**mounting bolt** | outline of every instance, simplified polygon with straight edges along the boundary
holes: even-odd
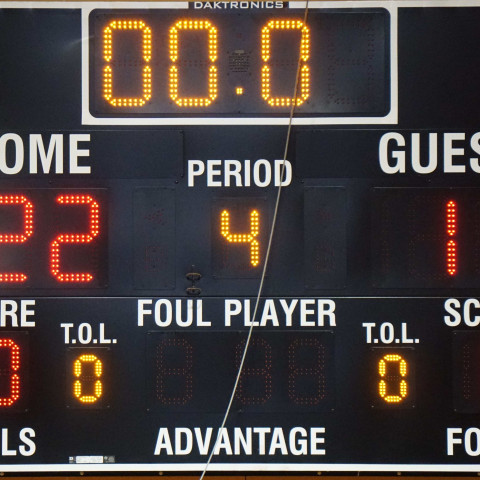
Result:
[[[186,288],[186,291],[187,295],[192,296],[200,296],[202,289],[195,285],[202,277],[202,275],[196,271],[195,265],[191,265],[191,272],[187,273],[186,275],[186,279],[191,282],[192,282],[192,285]]]

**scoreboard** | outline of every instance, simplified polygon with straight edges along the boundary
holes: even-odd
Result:
[[[1,2],[0,24],[0,473],[99,472],[109,473],[201,472],[211,455],[210,472],[367,472],[472,473],[480,468],[480,0],[368,1],[286,2]]]

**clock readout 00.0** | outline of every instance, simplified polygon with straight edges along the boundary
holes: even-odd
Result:
[[[294,103],[299,114],[322,116],[363,116],[386,115],[390,109],[389,88],[389,12],[382,9],[361,9],[353,11],[311,9],[307,24],[300,14],[258,11],[246,13],[218,12],[207,14],[198,11],[182,12],[167,10],[93,10],[89,15],[90,43],[90,110],[93,115],[150,116],[197,114],[243,115],[286,114]],[[300,65],[298,94],[293,98],[298,61]]]

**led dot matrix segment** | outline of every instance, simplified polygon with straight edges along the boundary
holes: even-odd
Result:
[[[271,399],[273,390],[272,385],[272,347],[265,339],[261,338],[252,337],[249,347],[249,358],[247,358],[241,373],[236,393],[236,400],[243,405],[264,405]],[[245,341],[238,343],[235,349],[235,365],[239,368],[241,360],[245,347]]]
[[[217,66],[213,64],[217,61],[217,52],[218,36],[216,27],[206,20],[200,20],[184,19],[177,22],[169,31],[169,56],[172,63],[175,63],[170,67],[169,74],[169,93],[171,100],[180,107],[202,107],[209,106],[217,98],[218,92]],[[180,77],[179,68],[177,64],[179,60],[179,36],[181,31],[198,31],[205,30],[208,36],[208,57],[211,63],[208,70],[208,95],[205,97],[184,97],[180,96],[179,77]]]
[[[449,200],[446,205],[446,230],[448,238],[447,245],[447,271],[450,276],[456,275],[457,270],[457,244],[454,238],[457,232],[457,205],[455,201]]]
[[[0,195],[0,206],[14,205],[13,206],[19,205],[23,207],[23,233],[0,233],[0,243],[4,244],[7,243],[13,244],[24,243],[33,233],[33,205],[25,195]],[[0,282],[15,283],[23,282],[28,278],[26,274],[16,272],[14,273],[0,273]]]
[[[257,238],[259,233],[260,225],[259,214],[257,210],[252,210],[250,213],[250,233],[230,233],[230,214],[228,210],[223,210],[221,214],[221,235],[230,243],[250,243],[250,264],[255,267],[259,264],[260,253],[259,255],[260,247]]]
[[[111,383],[108,378],[110,370],[110,349],[105,347],[93,348],[89,347],[87,348],[71,347],[67,349],[65,366],[67,375],[66,390],[67,406],[74,408],[100,409],[108,407],[108,403],[111,396]]]
[[[193,394],[193,346],[185,338],[166,338],[157,345],[155,351],[155,360],[157,368],[155,378],[155,397],[164,405],[187,405],[192,398]]]
[[[261,55],[262,59],[265,64],[262,68],[261,77],[261,89],[262,97],[271,107],[282,107],[289,106],[293,103],[297,106],[301,105],[310,97],[310,71],[309,67],[305,62],[309,61],[310,51],[310,32],[308,27],[300,20],[280,19],[282,20],[271,20],[266,26],[262,28],[261,39]],[[295,98],[279,96],[272,96],[271,89],[271,67],[267,64],[271,57],[271,35],[273,30],[288,31],[297,30],[301,31],[300,58],[301,63],[298,96]]]
[[[480,217],[478,213],[480,202],[480,188],[374,188],[374,202],[372,210],[373,225],[372,248],[373,278],[376,286],[387,288],[391,287],[410,288],[471,288],[478,287],[480,283],[480,237],[479,233]]]
[[[106,64],[103,71],[103,95],[106,101],[115,107],[119,106],[136,107],[145,105],[150,99],[152,95],[152,71],[150,66],[148,65],[152,57],[152,33],[150,27],[140,20],[114,20],[104,29],[103,38],[103,54]],[[116,97],[114,94],[114,73],[111,65],[113,58],[113,38],[114,32],[125,32],[139,30],[142,35],[142,58],[145,63],[142,70],[142,95],[137,97]]]
[[[392,350],[380,347],[381,348],[372,348],[371,367],[370,373],[365,378],[365,382],[371,385],[372,398],[373,402],[372,406],[379,408],[413,408],[415,405],[415,352],[413,348],[403,347]]]
[[[398,403],[403,401],[407,397],[408,391],[408,385],[405,379],[407,375],[407,363],[399,354],[387,354],[378,362],[378,371],[381,378],[379,382],[379,396],[388,403]],[[397,391],[393,393],[387,386],[387,380],[388,376],[398,378],[398,387]],[[398,373],[394,374],[386,372],[393,367],[398,368]]]
[[[8,373],[4,374],[2,373],[1,377],[9,376],[7,381],[9,385],[9,396],[0,397],[0,407],[9,407],[15,403],[20,397],[20,377],[18,374],[20,367],[20,349],[19,345],[9,338],[0,338],[0,350],[4,349],[9,352],[8,355],[9,358],[8,365],[0,370]]]
[[[451,370],[452,374],[453,407],[456,413],[480,413],[480,383],[478,379],[480,378],[480,331],[473,329],[467,330],[456,330],[452,332],[452,366]]]
[[[28,334],[25,332],[3,332],[0,336],[0,412],[5,413],[10,411],[15,412],[24,411],[28,405],[29,361]]]
[[[227,197],[214,199],[212,205],[211,231],[212,265],[214,277],[223,278],[257,278],[261,273],[262,258],[264,254],[264,246],[267,240],[268,211],[266,207],[266,197]]]
[[[97,287],[105,285],[107,273],[107,260],[106,199],[107,191],[103,189],[89,189],[85,190],[48,188],[25,188],[17,191],[9,192],[0,192],[0,284],[7,288],[58,288],[63,284],[75,287],[85,285]]]
[[[103,390],[103,385],[101,379],[103,372],[103,363],[94,354],[83,354],[76,359],[73,366],[73,374],[78,379],[74,381],[73,388],[74,396],[82,403],[95,403],[102,396]],[[93,388],[90,393],[85,393],[86,388],[84,386],[85,381],[80,380],[84,374],[84,372],[89,366],[93,371],[93,375],[90,374],[87,378],[95,378],[88,383],[93,383]]]
[[[58,236],[51,244],[51,254],[50,258],[51,264],[51,274],[61,282],[73,282],[77,283],[90,282],[93,278],[92,273],[65,273],[60,271],[60,244],[83,244],[92,242],[94,238],[98,236],[99,232],[99,205],[90,195],[61,195],[55,200],[62,205],[85,205],[89,207],[89,233],[85,234],[63,234]]]
[[[277,412],[308,411],[316,413],[332,408],[334,400],[334,364],[334,334],[330,331],[295,332],[291,331],[257,332],[252,336],[248,354],[238,384],[233,407],[252,412]],[[146,375],[151,401],[149,410],[163,412],[211,412],[221,412],[231,393],[235,377],[245,346],[245,336],[243,332],[223,331],[154,331],[147,334],[147,364]]]
[[[288,385],[288,393],[289,397],[295,404],[308,406],[320,404],[328,395],[327,378],[325,368],[327,360],[326,346],[317,338],[304,338],[300,337],[292,341],[288,350],[288,364],[289,368]]]

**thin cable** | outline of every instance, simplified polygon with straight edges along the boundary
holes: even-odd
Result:
[[[253,332],[254,325],[263,288],[275,229],[282,189],[282,182],[284,175],[288,150],[290,141],[292,126],[292,122],[297,101],[297,94],[301,68],[301,51],[300,49],[297,67],[294,92],[292,99],[282,164],[280,176],[280,183],[277,190],[277,194],[270,233],[264,260],[262,272],[251,323],[234,385],[222,423],[218,431],[217,436],[199,480],[203,480],[211,463],[212,459],[217,447],[221,434],[224,428],[229,415],[238,386],[243,369],[248,349]],[[307,0],[304,14],[303,25],[306,25],[308,10],[309,0]]]

